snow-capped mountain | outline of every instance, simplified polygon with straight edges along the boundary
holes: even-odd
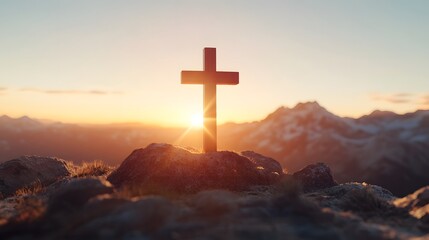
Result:
[[[276,159],[289,171],[293,172],[311,163],[324,162],[330,165],[335,175],[340,182],[349,181],[365,181],[383,186],[400,195],[409,193],[411,189],[416,189],[429,183],[429,111],[422,111],[401,115],[390,112],[375,111],[370,114],[357,119],[339,117],[329,112],[316,102],[299,103],[292,109],[283,107],[279,108],[262,121],[239,125],[232,124],[224,126],[221,137],[232,140],[224,144],[229,145],[235,144],[237,149],[251,149]],[[240,142],[233,136],[229,136],[228,132],[240,137]]]

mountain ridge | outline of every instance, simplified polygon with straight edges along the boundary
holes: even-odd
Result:
[[[334,115],[342,118],[353,119],[360,119],[369,117],[392,116],[405,116],[423,112],[429,112],[429,109],[419,109],[412,111],[400,114],[393,111],[387,110],[382,110],[376,109],[367,114],[364,114],[358,117],[340,116],[331,112],[321,105],[320,105],[318,101],[309,101],[305,102],[298,102],[295,106],[291,107],[285,106],[287,105],[282,105],[274,110],[273,112],[267,114],[267,116],[258,120],[247,121],[243,122],[239,122],[229,121],[219,125],[222,126],[222,125],[237,124],[235,125],[243,124],[247,124],[262,121],[277,113],[282,111],[286,111],[312,108],[326,111]],[[66,124],[84,126],[107,126],[111,125],[128,126],[144,126],[164,128],[186,128],[184,127],[176,126],[172,127],[160,126],[135,121],[127,122],[98,123],[77,123],[65,122],[49,119],[42,119],[30,117],[26,115],[23,115],[19,117],[11,117],[5,113],[0,116],[0,121],[3,119],[15,120],[22,119],[26,119],[39,122],[45,124]]]
[[[352,180],[374,182],[391,189],[400,195],[405,194],[410,187],[416,189],[423,186],[429,182],[429,178],[425,176],[425,171],[429,170],[429,111],[423,110],[405,114],[388,113],[380,111],[374,112],[368,116],[354,119],[336,116],[316,103],[299,104],[292,109],[280,108],[263,120],[249,126],[244,126],[234,133],[242,136],[238,149],[244,149],[248,148],[274,158],[290,171],[296,171],[305,166],[317,162],[325,162],[331,166],[338,179],[342,182]],[[232,141],[225,144],[233,145]],[[227,135],[222,138],[228,139]]]
[[[278,108],[262,120],[244,123],[228,123],[218,126],[218,139],[219,149],[238,151],[252,150],[278,160],[287,171],[293,172],[315,162],[327,162],[340,182],[353,181],[363,181],[380,185],[392,190],[395,194],[402,195],[409,193],[429,183],[429,178],[426,173],[429,169],[429,110],[423,110],[402,114],[385,111],[376,111],[358,118],[339,117],[315,102],[305,102],[290,108],[283,106]],[[101,159],[114,166],[133,149],[145,146],[153,142],[165,142],[197,148],[201,148],[201,129],[192,129],[184,135],[184,129],[147,126],[143,125],[97,125],[93,126],[63,123],[42,123],[27,117],[15,119],[8,117],[0,117],[0,161],[4,161],[23,155],[56,156],[79,163],[96,159]],[[12,122],[8,127],[7,121]]]

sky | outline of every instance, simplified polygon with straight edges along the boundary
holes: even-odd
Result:
[[[317,101],[331,112],[341,116],[358,117],[378,109],[402,113],[429,108],[429,1],[365,0],[356,1],[332,0],[261,1],[249,0],[186,1],[102,0],[0,0],[0,113],[15,117],[26,115],[31,117],[77,123],[137,122],[167,126],[187,126],[202,110],[202,85],[180,85],[180,71],[185,70],[203,70],[203,47],[217,47],[217,70],[222,71],[240,71],[240,85],[218,87],[218,123],[258,121],[280,106],[292,107],[300,102]]]

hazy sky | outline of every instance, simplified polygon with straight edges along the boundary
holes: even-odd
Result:
[[[202,48],[217,47],[218,70],[240,71],[240,84],[235,86],[218,86],[218,116],[220,122],[258,120],[282,105],[291,107],[299,102],[316,100],[329,110],[342,116],[359,116],[377,109],[405,112],[429,107],[429,1],[360,0],[270,1],[218,1],[148,1],[70,0],[32,1],[2,0],[0,4],[0,113],[16,117],[23,115],[72,122],[106,123],[113,122],[139,122],[169,125],[188,125],[192,115],[202,111],[202,85],[180,85],[180,70],[202,70]]]

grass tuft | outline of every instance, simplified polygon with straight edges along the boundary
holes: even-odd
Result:
[[[15,196],[16,196],[35,195],[42,192],[44,189],[44,187],[40,180],[36,180],[36,181],[29,185],[25,187],[19,189],[15,191]]]
[[[84,163],[80,166],[77,167],[74,177],[79,177],[98,176],[104,176],[109,174],[113,171],[112,167],[105,164],[100,160],[95,160],[95,161]]]

